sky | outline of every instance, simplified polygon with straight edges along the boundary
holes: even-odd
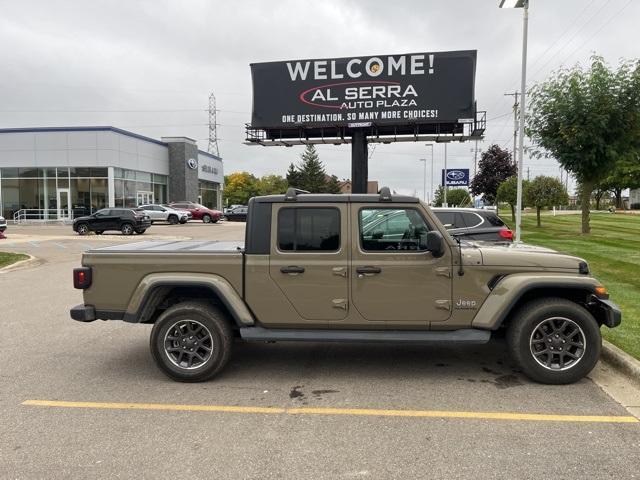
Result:
[[[196,139],[201,150],[208,149],[208,99],[211,92],[216,94],[219,149],[226,174],[238,171],[284,175],[289,164],[298,161],[303,148],[245,146],[245,123],[250,122],[252,103],[249,63],[297,59],[344,57],[477,49],[476,98],[479,110],[487,110],[488,125],[480,151],[495,143],[511,151],[513,143],[512,97],[503,95],[519,89],[522,45],[522,9],[498,9],[498,0],[352,0],[312,2],[305,1],[123,0],[66,1],[62,0],[0,0],[0,128],[56,126],[110,125],[151,137],[186,136]],[[585,65],[595,52],[611,63],[638,57],[637,23],[640,18],[640,0],[530,0],[528,72],[527,85],[531,86],[562,66]],[[423,196],[423,164],[420,157],[428,160],[426,192],[430,192],[431,150],[420,142],[370,146],[369,178],[400,192]],[[328,173],[345,179],[350,176],[350,146],[321,145],[317,149]],[[448,167],[474,169],[474,144],[468,142],[448,145]],[[524,177],[542,175],[560,176],[559,165],[552,159],[525,158]],[[435,177],[444,165],[444,145],[434,146]]]

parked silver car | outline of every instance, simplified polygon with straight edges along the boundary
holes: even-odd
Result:
[[[2,216],[0,216],[0,233],[4,232],[5,231],[7,227],[7,223],[4,217]]]
[[[151,219],[152,222],[167,222],[170,224],[176,224],[180,223],[183,224],[187,222],[189,218],[188,213],[184,211],[174,209],[168,206],[153,204],[148,205],[142,205],[137,207],[147,213]]]

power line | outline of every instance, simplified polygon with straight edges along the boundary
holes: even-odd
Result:
[[[208,141],[208,152],[217,155],[215,156],[220,156],[217,136],[217,116],[216,101],[215,96],[213,91],[209,96],[209,100],[208,117],[209,118],[208,127],[209,136]]]

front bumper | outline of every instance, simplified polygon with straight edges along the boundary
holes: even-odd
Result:
[[[81,304],[74,307],[70,310],[70,315],[72,319],[77,321],[84,322],[91,322],[96,320],[96,315],[94,307],[87,305]]]
[[[621,324],[622,313],[619,307],[614,303],[607,299],[596,298],[596,306],[600,311],[601,315],[599,316],[603,324],[610,328],[615,328]]]

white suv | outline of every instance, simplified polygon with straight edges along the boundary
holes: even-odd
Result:
[[[189,218],[188,213],[184,211],[174,209],[170,207],[161,205],[152,204],[150,205],[142,205],[137,208],[144,210],[146,214],[148,214],[152,222],[165,221],[171,224],[176,224],[180,223],[183,224],[187,222]]]
[[[2,216],[0,216],[0,233],[4,232],[5,231],[7,227],[7,223],[4,217]]]

